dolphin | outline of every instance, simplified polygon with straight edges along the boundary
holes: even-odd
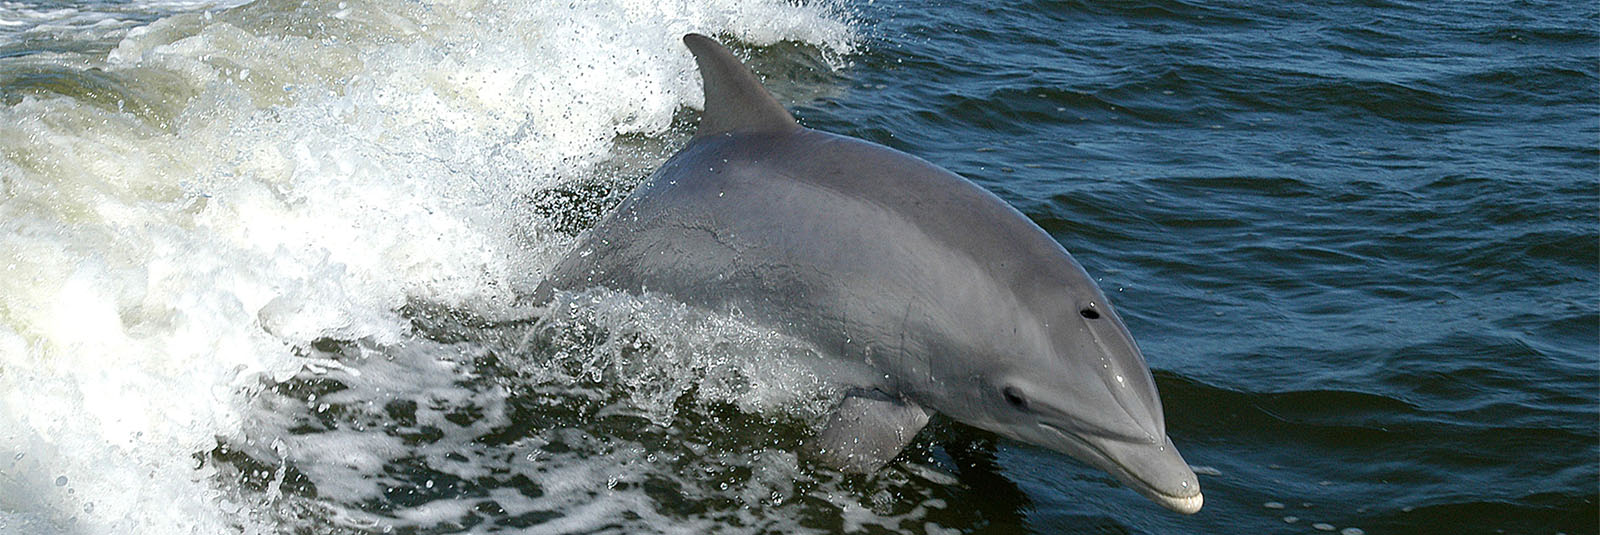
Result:
[[[916,157],[871,142],[801,127],[736,57],[712,38],[690,33],[682,39],[693,54],[704,84],[704,111],[694,137],[590,231],[534,291],[534,300],[547,301],[555,291],[600,287],[631,293],[653,292],[707,310],[741,313],[749,320],[812,343],[845,392],[826,425],[805,447],[819,461],[847,472],[871,474],[896,457],[935,413],[1012,439],[1061,452],[1108,472],[1127,486],[1175,512],[1195,514],[1204,502],[1196,477],[1166,434],[1161,403],[1143,356],[1109,300],[1080,265],[1055,239],[998,197],[955,174]]]

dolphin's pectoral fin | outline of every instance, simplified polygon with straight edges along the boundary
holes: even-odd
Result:
[[[888,463],[905,447],[928,421],[928,414],[919,406],[878,392],[849,394],[840,403],[833,413],[827,426],[807,447],[810,454],[824,463],[847,472],[869,474]]]

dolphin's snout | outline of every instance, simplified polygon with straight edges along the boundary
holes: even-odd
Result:
[[[1202,508],[1204,500],[1203,494],[1197,492],[1192,496],[1169,501],[1165,501],[1159,502],[1171,510],[1183,514],[1193,514],[1198,512]]]
[[[1178,452],[1171,440],[1164,436],[1155,441],[1125,440],[1100,435],[1077,433],[1042,422],[1039,427],[1055,438],[1049,446],[1069,454],[1112,475],[1121,482],[1142,495],[1173,511],[1184,514],[1198,513],[1203,504],[1203,497],[1196,474]]]
[[[1099,453],[1104,456],[1104,460],[1095,464],[1141,494],[1174,511],[1184,514],[1193,514],[1201,509],[1203,498],[1197,476],[1179,453],[1171,440],[1164,437],[1157,443],[1133,442],[1087,437],[1086,441]]]

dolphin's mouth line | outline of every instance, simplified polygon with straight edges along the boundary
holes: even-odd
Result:
[[[1185,514],[1192,514],[1200,509],[1203,497],[1198,487],[1191,489],[1193,493],[1189,495],[1170,494],[1157,488],[1099,447],[1051,424],[1040,422],[1040,426],[1050,430],[1093,453],[1117,469],[1111,474],[1126,482],[1137,482],[1135,490],[1152,498],[1169,508]]]

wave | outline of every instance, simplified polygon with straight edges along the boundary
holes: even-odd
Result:
[[[0,267],[0,451],[17,452],[0,466],[0,525],[31,532],[159,533],[275,530],[276,515],[312,514],[282,497],[290,477],[281,444],[252,442],[247,422],[260,423],[263,393],[300,374],[340,366],[317,348],[340,342],[378,354],[408,345],[440,347],[421,340],[407,307],[438,306],[493,320],[527,315],[517,300],[571,241],[528,206],[529,192],[608,177],[622,161],[641,167],[664,156],[626,139],[670,137],[679,109],[700,104],[691,61],[677,39],[689,31],[727,36],[756,46],[792,39],[838,54],[849,51],[855,38],[846,12],[828,3],[757,2],[448,3],[266,0],[228,9],[150,11],[153,22],[123,25],[105,48],[10,46],[0,65]],[[219,444],[254,450],[267,477],[241,475]],[[326,453],[357,464],[365,447],[383,449],[388,437],[362,436]],[[229,480],[258,480],[268,492],[251,494]]]

